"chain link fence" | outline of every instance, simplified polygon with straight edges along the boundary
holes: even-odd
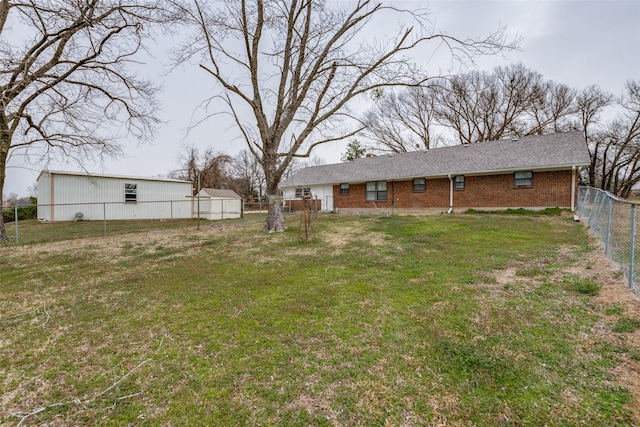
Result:
[[[13,206],[0,206],[4,220],[7,237],[16,243],[55,240],[59,240],[61,234],[69,238],[95,236],[147,229],[163,229],[192,224],[199,229],[201,220],[222,220],[243,217],[243,205],[241,199],[215,199],[194,197],[186,200],[160,201],[151,201],[132,203],[112,202],[60,204],[48,204]]]
[[[627,279],[629,288],[637,292],[639,288],[640,274],[638,270],[638,266],[640,255],[635,238],[639,230],[636,218],[636,214],[638,203],[619,198],[608,192],[590,187],[579,187],[577,209],[579,216],[589,227],[591,234],[598,238],[604,245],[606,255],[619,266]]]

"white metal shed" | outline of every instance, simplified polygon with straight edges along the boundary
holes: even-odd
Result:
[[[80,213],[84,220],[115,220],[193,218],[192,182],[172,179],[124,176],[54,171],[45,170],[41,172],[37,180],[38,204],[38,219],[48,221],[73,221]]]
[[[243,214],[243,199],[232,190],[222,189],[202,188],[195,199],[196,211],[198,213],[198,203],[199,205],[200,218],[211,220],[216,220],[236,218],[241,218]]]

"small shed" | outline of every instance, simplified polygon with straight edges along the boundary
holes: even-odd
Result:
[[[37,180],[38,206],[37,211],[38,219],[46,221],[101,220],[164,219],[193,218],[192,185],[190,181],[161,178],[151,178],[84,173],[51,171],[46,170],[41,172]]]
[[[243,217],[243,199],[232,190],[224,189],[202,188],[195,198],[196,212],[199,212],[199,217],[203,219],[214,220],[237,218]]]

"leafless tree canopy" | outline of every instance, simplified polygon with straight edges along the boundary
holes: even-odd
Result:
[[[624,94],[616,103],[622,108],[622,112],[612,120],[601,123],[599,116],[605,107],[613,100],[613,96],[604,92],[596,86],[590,87],[581,92],[579,97],[580,115],[584,122],[592,159],[589,171],[589,185],[595,186],[627,198],[630,194],[633,186],[640,182],[640,81],[629,80],[626,85]]]
[[[422,86],[405,88],[398,92],[392,91],[385,95],[381,95],[374,106],[365,115],[362,121],[365,126],[364,133],[373,145],[374,151],[389,152],[403,152],[428,149],[438,146],[439,138],[434,130],[436,109],[435,104],[435,90],[438,84],[435,79]]]
[[[350,121],[349,103],[360,96],[383,87],[417,85],[426,79],[409,58],[417,47],[430,40],[437,40],[448,45],[453,55],[471,55],[481,53],[494,53],[506,47],[503,29],[482,40],[460,39],[432,32],[426,15],[419,11],[400,11],[370,0],[346,2],[328,2],[320,0],[240,0],[214,3],[196,0],[175,0],[175,4],[185,21],[194,32],[194,37],[181,47],[176,58],[177,64],[195,58],[218,85],[220,91],[212,96],[213,109],[231,114],[251,153],[258,158],[264,170],[268,195],[275,196],[281,179],[294,157],[308,157],[316,145],[350,137],[361,128]],[[401,16],[408,24],[395,33],[365,40],[357,35],[384,11],[394,12],[393,20]],[[271,205],[265,228],[271,231],[284,229],[284,223],[278,204]]]
[[[454,143],[474,143],[484,141],[566,130],[574,126],[571,119],[576,111],[574,102],[575,92],[567,86],[550,81],[545,81],[539,73],[529,70],[520,64],[494,68],[493,72],[473,71],[454,76],[429,81],[420,88],[408,88],[384,96],[366,113],[363,121],[367,126],[365,132],[380,151],[400,152],[424,149]]]
[[[202,153],[195,147],[191,146],[186,148],[184,153],[178,158],[179,168],[170,173],[170,178],[186,180],[191,182],[195,196],[201,188],[228,189],[234,189],[234,182],[232,172],[233,159],[229,156],[215,151],[210,147]]]
[[[41,161],[45,163],[54,156],[66,161],[80,161],[96,156],[121,154],[120,139],[128,134],[143,140],[150,137],[156,122],[155,87],[149,82],[136,76],[129,68],[140,50],[149,25],[163,19],[162,12],[155,2],[116,0],[85,0],[63,1],[44,0],[20,1],[0,0],[0,192],[4,185],[6,165],[10,156],[28,156],[31,162]],[[0,240],[6,240],[4,226],[0,222]]]
[[[263,170],[257,158],[246,149],[240,151],[238,155],[234,158],[234,174],[236,182],[236,192],[249,201],[262,200],[265,195],[265,183]]]

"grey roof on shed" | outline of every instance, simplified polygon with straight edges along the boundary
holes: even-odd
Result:
[[[500,173],[527,170],[542,170],[565,169],[574,166],[585,166],[590,164],[590,157],[582,131],[530,136],[514,140],[501,140],[446,147],[420,151],[361,158],[350,162],[304,168],[282,182],[280,187],[374,181],[379,180],[396,180],[423,177],[432,178],[459,175],[474,175]]]
[[[201,188],[201,196],[208,196],[214,198],[237,199],[242,198],[232,190],[228,189],[221,189],[205,188]]]

